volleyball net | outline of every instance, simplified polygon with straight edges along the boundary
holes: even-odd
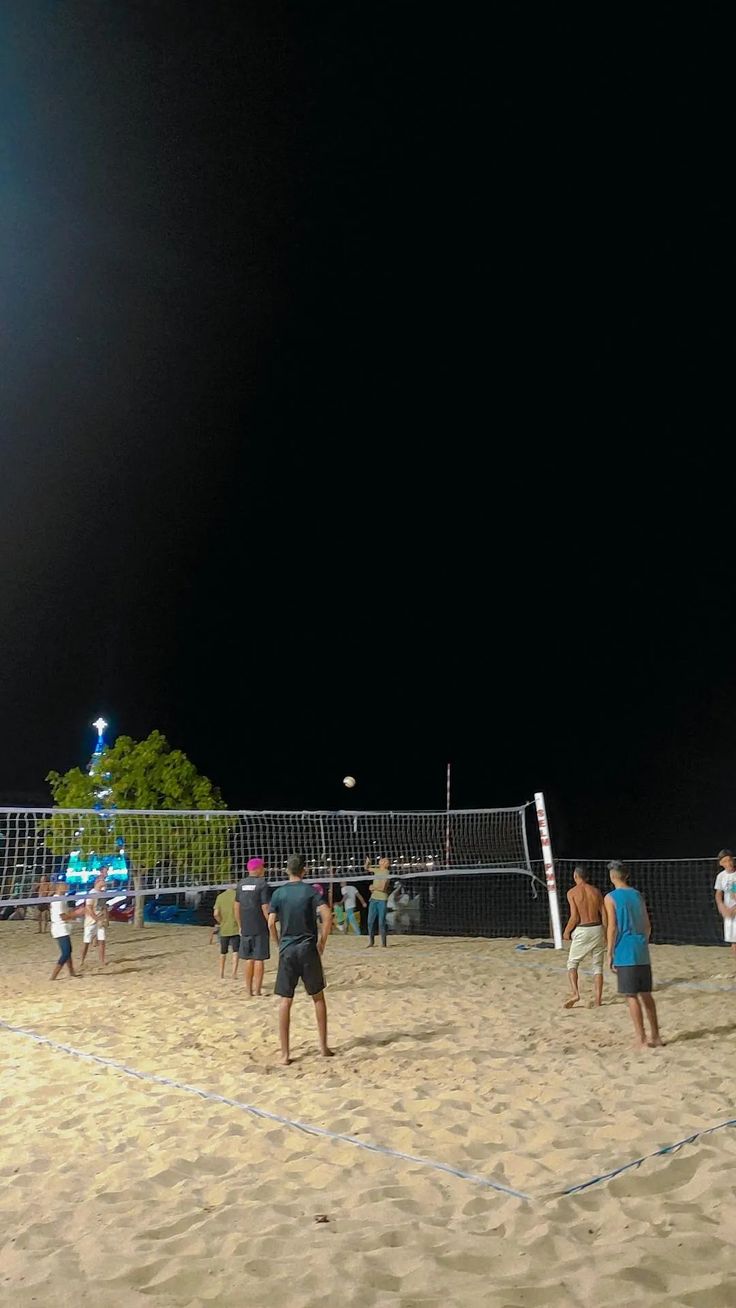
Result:
[[[47,902],[63,880],[71,893],[85,889],[102,872],[110,895],[135,901],[139,897],[201,905],[204,920],[219,889],[237,883],[252,856],[262,857],[269,883],[285,880],[288,855],[299,851],[307,858],[307,880],[321,883],[333,903],[340,902],[342,882],[352,882],[367,900],[374,867],[381,857],[390,858],[391,924],[395,930],[427,935],[556,938],[553,909],[571,885],[574,860],[553,860],[539,795],[534,804],[490,809],[395,812],[343,811],[149,811],[0,808],[0,916],[8,917],[19,907]],[[656,943],[714,944],[723,940],[722,920],[715,909],[713,885],[717,869],[712,859],[638,860],[628,863],[633,883],[645,894]],[[583,860],[592,882],[605,892],[610,888],[606,859]]]
[[[375,865],[381,857],[390,859],[392,880],[490,875],[521,878],[529,885],[538,880],[531,866],[526,831],[526,805],[511,808],[400,812],[168,811],[0,809],[0,907],[33,903],[48,897],[38,888],[63,881],[71,888],[86,886],[103,872],[110,887],[143,897],[231,885],[245,873],[248,858],[262,857],[268,881],[284,880],[288,855],[298,852],[306,856],[309,879],[333,884],[344,880],[359,881],[370,875],[364,865]]]

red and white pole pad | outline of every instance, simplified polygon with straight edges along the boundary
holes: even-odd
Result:
[[[550,919],[555,949],[562,949],[563,945],[559,905],[556,882],[555,869],[544,796],[542,792],[537,792],[534,797],[549,900]]]

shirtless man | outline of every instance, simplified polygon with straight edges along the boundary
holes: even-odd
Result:
[[[606,943],[605,935],[606,913],[604,899],[600,891],[589,883],[586,870],[581,866],[576,866],[573,873],[575,886],[567,893],[570,915],[562,939],[571,942],[567,965],[568,978],[571,994],[564,1004],[565,1008],[571,1008],[580,1001],[578,974],[578,966],[588,955],[592,956],[594,979],[595,1007],[602,1005],[603,971]]]
[[[49,929],[49,903],[39,904],[38,911],[38,933],[47,933]],[[45,873],[34,890],[35,895],[41,898],[46,897],[51,897],[54,892],[52,885]]]

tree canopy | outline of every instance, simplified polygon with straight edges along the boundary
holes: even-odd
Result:
[[[44,838],[55,854],[69,854],[72,839],[82,856],[114,854],[123,840],[136,891],[160,879],[162,884],[214,882],[227,876],[230,868],[229,833],[231,819],[224,815],[206,820],[146,817],[143,813],[119,810],[193,810],[214,814],[226,808],[219,790],[207,777],[200,774],[184,752],[172,749],[163,734],[155,730],[141,743],[123,735],[104,751],[94,776],[76,767],[63,774],[53,771],[46,777],[58,810],[89,810],[103,803],[105,808],[95,813],[86,812],[77,824],[60,813],[49,820]],[[143,925],[143,896],[136,897],[136,925]]]

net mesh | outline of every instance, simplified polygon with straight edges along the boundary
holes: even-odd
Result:
[[[674,860],[654,859],[625,861],[632,885],[644,895],[652,925],[652,941],[656,944],[685,944],[708,945],[723,943],[723,921],[715,907],[714,884],[718,868],[713,858]],[[581,865],[586,868],[590,881],[606,895],[612,888],[605,859],[580,859],[576,860],[556,860],[557,882],[564,927],[566,916],[565,893],[573,884],[573,868]],[[540,863],[536,872],[541,875]]]
[[[110,888],[131,899],[137,895],[173,901],[183,894],[198,905],[204,922],[218,888],[236,882],[251,856],[264,857],[269,882],[285,879],[288,854],[298,851],[307,855],[309,879],[331,885],[337,902],[342,879],[357,885],[367,899],[366,858],[373,864],[383,855],[391,859],[392,896],[389,919],[394,930],[440,935],[549,938],[549,911],[542,862],[529,859],[525,816],[528,805],[514,808],[420,812],[287,812],[79,811],[59,809],[0,809],[0,916],[7,917],[21,906],[46,901],[54,891],[43,883],[63,876],[72,888],[85,886],[104,867]],[[723,924],[713,902],[716,867],[712,859],[650,860],[627,862],[633,884],[644,893],[652,922],[654,943],[711,945],[723,942]],[[575,860],[557,859],[555,868],[564,925],[566,891],[571,885]],[[605,893],[610,887],[605,859],[582,860],[593,883]]]
[[[364,863],[388,856],[393,878],[434,878],[491,872],[533,880],[525,829],[525,806],[514,808],[425,812],[307,812],[245,811],[240,812],[126,811],[0,809],[0,908],[44,899],[40,889],[45,880],[65,878],[70,885],[85,885],[102,869],[111,884],[132,893],[147,895],[217,887],[234,882],[244,872],[249,857],[263,857],[269,881],[284,879],[288,855],[297,851],[306,855],[311,879],[333,881],[365,878]]]

